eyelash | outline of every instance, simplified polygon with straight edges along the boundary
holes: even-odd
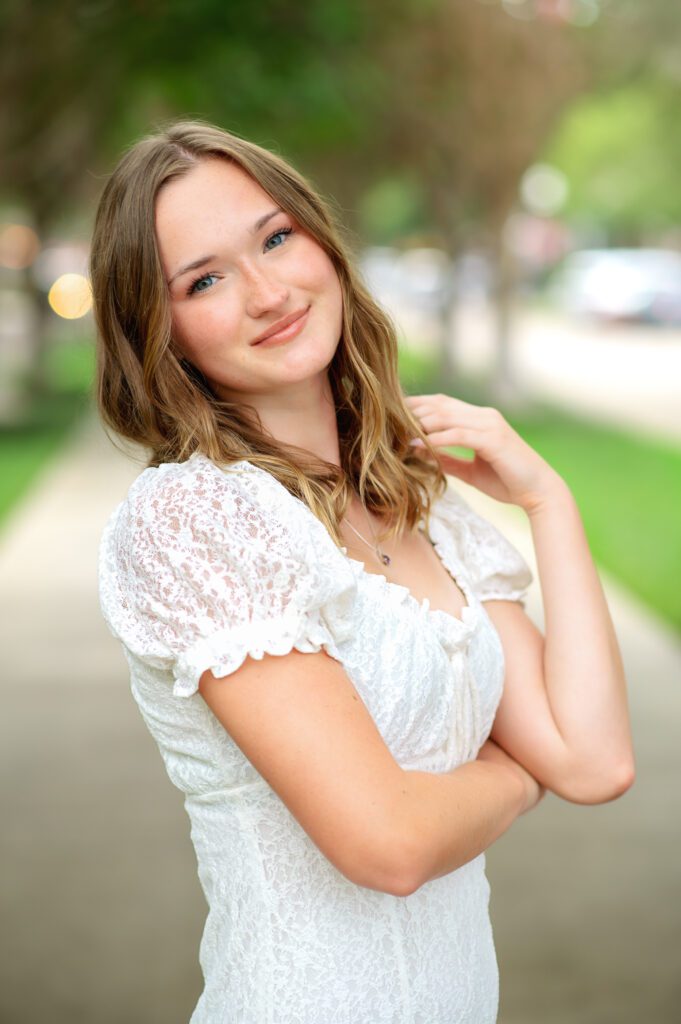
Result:
[[[200,282],[209,277],[216,276],[210,273],[204,273],[194,279],[188,287],[186,295],[190,296],[194,294],[196,285]],[[286,236],[293,233],[293,229],[289,227],[284,227],[274,232],[266,239],[265,244],[266,245],[274,238],[280,235]]]

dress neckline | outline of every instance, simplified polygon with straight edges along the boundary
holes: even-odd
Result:
[[[357,574],[364,576],[375,576],[382,580],[385,586],[392,589],[401,595],[408,595],[404,598],[421,610],[430,614],[443,616],[453,622],[458,629],[466,624],[472,613],[475,598],[464,575],[460,571],[458,567],[454,568],[444,553],[442,547],[432,538],[423,518],[418,525],[419,530],[435,552],[446,573],[464,597],[464,603],[458,616],[443,609],[431,609],[430,600],[427,596],[421,599],[417,598],[408,586],[389,579],[382,573],[367,569],[364,561],[355,559],[348,555],[346,546],[340,549],[347,561],[354,567]]]
[[[322,528],[325,537],[334,550],[339,553],[351,569],[357,581],[363,581],[369,585],[374,576],[386,594],[392,594],[398,603],[408,603],[415,611],[432,624],[445,648],[452,651],[466,644],[480,622],[482,607],[469,582],[465,569],[451,550],[452,541],[446,526],[440,522],[438,515],[439,504],[443,495],[435,498],[431,505],[429,525],[421,518],[418,525],[434,549],[447,573],[463,594],[466,602],[461,609],[460,617],[444,610],[430,608],[430,598],[418,599],[408,587],[388,579],[384,574],[367,570],[364,562],[350,557],[345,547],[338,548],[328,531],[303,500],[294,495],[268,471],[246,459],[242,459],[224,466],[214,463],[222,471],[243,468],[265,477],[289,499],[301,507],[304,515],[309,517]],[[190,458],[202,457],[212,462],[208,456],[195,452]]]

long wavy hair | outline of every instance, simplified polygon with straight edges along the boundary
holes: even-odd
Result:
[[[151,449],[150,466],[186,460],[196,451],[225,466],[243,458],[273,474],[293,495],[305,501],[341,547],[339,523],[355,490],[367,507],[387,522],[381,540],[414,528],[422,516],[428,519],[432,500],[446,489],[446,480],[431,445],[405,403],[397,372],[397,342],[394,324],[369,293],[356,270],[338,217],[304,177],[275,153],[203,121],[173,121],[133,144],[123,155],[105,185],[97,208],[91,250],[90,270],[97,335],[97,401],[103,421],[119,435]],[[328,372],[337,415],[341,465],[331,464],[298,447],[279,442],[264,431],[253,408],[219,398],[204,375],[183,356],[174,342],[168,293],[155,232],[155,202],[162,186],[191,172],[201,160],[217,157],[232,161],[250,175],[275,202],[327,252],[337,272],[343,299],[342,334]],[[427,444],[419,455],[408,442],[417,436]]]

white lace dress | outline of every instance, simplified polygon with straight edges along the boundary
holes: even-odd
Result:
[[[368,571],[336,546],[320,520],[266,471],[244,460],[223,469],[198,453],[187,461],[143,470],[107,523],[100,547],[100,599],[109,629],[122,641],[130,669],[132,694],[163,758],[170,779],[183,793],[208,912],[199,952],[205,985],[189,1024],[493,1024],[498,1014],[498,971],[488,911],[489,892],[484,854],[402,898],[351,883],[328,861],[209,709],[196,687],[206,668],[226,681],[248,656],[324,651],[342,663],[397,762],[404,768],[442,773],[474,758],[490,731],[503,687],[504,663],[500,640],[480,601],[487,599],[522,600],[532,575],[516,549],[452,489],[435,501],[427,532],[440,558],[468,602],[459,619],[417,600],[408,589]]]

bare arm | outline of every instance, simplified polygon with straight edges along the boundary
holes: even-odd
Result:
[[[219,680],[208,671],[202,675],[199,689],[203,699],[264,779],[268,782],[326,858],[354,883],[396,895],[409,894],[430,878],[450,872],[478,855],[511,825],[516,817],[539,799],[539,790],[533,779],[496,746],[488,743],[488,764],[481,759],[443,775],[403,770],[395,761],[364,704],[341,665],[323,652],[304,654],[294,651],[282,657],[266,656],[260,662],[248,658],[236,672]]]
[[[616,636],[598,574],[592,561],[578,509],[567,486],[557,480],[554,490],[528,511],[536,554],[546,618],[546,638],[542,637],[519,606],[508,602],[490,602],[485,605],[502,639],[506,661],[506,683],[491,736],[549,788],[561,796],[579,803],[598,803],[613,799],[625,792],[633,782],[634,765],[624,672]]]
[[[428,881],[446,875],[481,854],[508,829],[518,816],[533,808],[544,794],[544,788],[492,740],[488,740],[483,746],[476,760],[462,765],[446,773],[409,772],[404,797],[410,801],[410,817],[417,839],[415,859],[416,869],[411,891]]]
[[[460,445],[474,450],[474,460],[461,459],[430,449],[444,469],[492,497],[522,507],[530,519],[546,615],[546,640],[516,602],[490,601],[485,604],[502,640],[506,664],[504,691],[491,736],[546,787],[576,803],[601,803],[625,793],[634,781],[634,759],[622,660],[601,584],[590,554],[577,505],[565,481],[508,425],[498,410],[473,405],[446,395],[423,395],[406,399],[431,446]]]

